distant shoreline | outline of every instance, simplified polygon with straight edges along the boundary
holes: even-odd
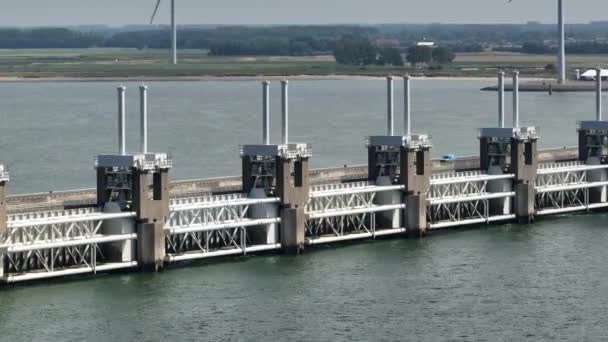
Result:
[[[291,80],[302,80],[306,81],[325,80],[380,80],[386,78],[382,76],[355,75],[295,75],[291,76],[193,76],[179,76],[173,77],[169,76],[163,77],[93,77],[42,77],[38,78],[30,77],[0,77],[0,83],[33,83],[56,82],[195,82],[218,81],[256,81],[269,80],[274,81],[286,79]],[[492,81],[496,79],[495,77],[487,77],[439,76],[435,77],[431,76],[413,76],[414,79],[423,80],[434,80],[455,81],[459,80],[488,81]],[[548,81],[553,80],[548,78],[521,78],[526,81]]]

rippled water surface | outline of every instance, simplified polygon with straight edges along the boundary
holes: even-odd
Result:
[[[99,153],[116,152],[116,84],[99,82],[79,83],[0,83],[0,159],[12,169],[11,190],[16,193],[94,187],[93,157]],[[216,81],[212,82],[168,82],[150,83],[150,150],[173,153],[175,161],[173,179],[199,178],[213,176],[238,175],[240,171],[239,145],[261,142],[261,87],[257,81]],[[312,143],[314,152],[313,167],[328,167],[366,163],[365,137],[384,133],[386,128],[386,99],[385,80],[292,81],[290,85],[290,140]],[[413,123],[415,131],[428,133],[434,138],[434,155],[452,153],[473,155],[478,153],[477,128],[496,125],[496,94],[478,90],[494,81],[417,80],[413,84]],[[541,126],[541,148],[576,144],[576,121],[595,118],[593,93],[546,94],[542,93],[528,93],[520,95],[522,123]],[[128,82],[128,150],[137,151],[139,133],[138,84]],[[274,143],[280,140],[280,95],[279,82],[274,82],[272,89],[272,130]],[[402,127],[402,84],[396,82],[396,127]],[[507,112],[510,113],[510,95],[507,95]]]
[[[532,226],[499,225],[486,228],[435,233],[423,240],[396,239],[331,248],[319,248],[297,257],[273,255],[233,259],[218,263],[193,263],[158,274],[116,274],[0,289],[0,341],[344,341],[506,341],[603,340],[608,334],[608,223],[608,214],[542,219]],[[0,84],[0,158],[11,166],[11,189],[20,192],[93,186],[92,155],[115,149],[115,107],[113,83]],[[260,89],[256,82],[200,82],[192,83],[151,83],[151,144],[154,149],[171,151],[176,159],[175,178],[184,178],[238,174],[238,144],[259,141]],[[292,137],[315,144],[315,166],[332,166],[365,162],[364,136],[383,132],[384,125],[384,81],[304,81],[292,83]],[[478,92],[487,81],[416,81],[414,95],[415,127],[433,135],[437,153],[476,154],[476,127],[495,124],[495,94]],[[575,121],[593,117],[593,94],[522,94],[522,121],[541,125],[543,146],[575,145]],[[136,84],[130,84],[129,127],[137,127]],[[128,145],[135,148],[137,133],[132,132]],[[275,101],[273,112],[278,119],[279,104]]]

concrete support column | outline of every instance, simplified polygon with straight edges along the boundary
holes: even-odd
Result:
[[[515,176],[514,185],[513,187],[516,193],[514,204],[515,213],[517,217],[518,222],[523,223],[530,223],[534,221],[535,207],[535,200],[536,192],[535,188],[538,165],[537,159],[538,155],[537,150],[537,140],[522,140],[513,138],[511,144],[511,171]]]
[[[169,183],[168,170],[158,170],[153,172],[152,177],[152,193],[150,195],[149,172],[133,169],[133,209],[137,212],[136,220],[138,237],[137,248],[137,257],[140,269],[144,271],[158,272],[164,268],[165,244],[164,223],[169,213]]]
[[[305,207],[309,197],[309,162],[308,158],[299,158],[294,161],[287,158],[277,157],[277,168],[276,191],[281,200],[281,214],[280,237],[281,242],[284,253],[295,254],[302,252],[304,248],[305,238]],[[294,175],[292,181],[292,164]]]
[[[164,222],[157,222],[151,223],[139,223],[137,227],[138,238],[137,243],[137,258],[140,270],[147,272],[160,272],[164,267],[165,245]]]
[[[0,236],[7,232],[7,210],[6,205],[7,207],[6,200],[6,182],[0,182]]]
[[[589,189],[589,204],[604,203],[608,202],[607,186],[603,186],[601,187],[593,188]],[[592,170],[588,171],[587,178],[588,182],[604,182],[608,180],[608,170],[604,169],[600,169],[598,170]],[[602,160],[598,157],[589,157],[586,162],[587,165],[602,165]]]
[[[430,180],[432,164],[431,161],[430,149],[413,150],[406,147],[401,147],[400,165],[401,173],[399,182],[405,186],[405,201],[406,205],[405,220],[404,220],[409,237],[420,237],[426,235],[427,227],[427,223],[426,214],[428,202],[427,198],[430,187]]]
[[[0,236],[4,236],[7,231],[7,220],[6,197],[6,182],[0,182]],[[0,280],[4,275],[4,257],[6,254],[6,248],[0,248]]]
[[[280,232],[282,249],[285,254],[299,254],[304,250],[305,236],[305,228],[304,224],[305,220],[305,215],[304,208],[282,208],[281,213],[281,228]]]
[[[427,195],[419,195],[407,195],[405,199],[406,207],[405,224],[407,231],[407,236],[412,238],[425,237],[427,230],[427,220],[426,216],[427,210]]]

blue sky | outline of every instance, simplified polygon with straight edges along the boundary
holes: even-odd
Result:
[[[310,0],[303,1],[290,0],[177,0],[179,19],[180,23],[199,24],[298,24],[411,22],[502,23],[520,23],[528,21],[556,22],[556,0],[515,0],[509,5],[506,0]],[[0,0],[3,6],[0,12],[0,26],[12,26],[95,24],[119,25],[128,24],[146,24],[154,6],[155,0]],[[607,18],[608,8],[608,0],[565,0],[568,22],[585,22]],[[158,17],[159,24],[168,21],[169,0],[163,0],[164,4]]]

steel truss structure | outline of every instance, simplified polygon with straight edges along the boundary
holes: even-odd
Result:
[[[251,230],[258,230],[266,228],[270,225],[280,223],[280,217],[275,217],[256,219],[249,218],[250,207],[256,205],[274,204],[279,202],[279,198],[271,198],[251,199],[242,194],[190,198],[174,201],[170,208],[170,215],[165,225],[166,237],[166,261],[173,262],[248,253],[279,249],[280,243],[255,245]]]
[[[590,180],[589,173],[595,171],[599,171],[608,169],[608,165],[586,165],[579,162],[568,162],[566,163],[551,163],[539,165],[536,186],[536,197],[535,204],[537,215],[545,215],[565,213],[608,207],[608,203],[604,202],[596,203],[591,203],[590,198],[590,193],[591,189],[604,187],[608,186],[608,181],[594,181]]]
[[[428,198],[427,217],[430,229],[437,229],[463,225],[486,223],[516,218],[513,214],[491,215],[490,201],[496,199],[505,199],[515,197],[515,192],[510,191],[493,193],[488,191],[488,183],[492,181],[509,180],[514,178],[513,174],[499,175],[490,175],[476,171],[472,172],[451,173],[434,175],[431,180],[431,187]]]
[[[9,216],[6,233],[0,235],[0,255],[3,260],[2,265],[3,275],[2,280],[6,282],[15,282],[86,273],[94,273],[116,269],[136,267],[138,263],[134,261],[114,263],[106,259],[101,246],[108,243],[136,240],[137,234],[102,235],[100,231],[103,222],[108,220],[130,218],[134,217],[135,213],[131,212],[110,214],[98,212],[93,209],[85,209],[13,215]]]
[[[401,191],[405,188],[401,185],[389,186],[377,186],[369,182],[358,182],[316,186],[311,189],[310,198],[306,208],[306,240],[309,245],[370,238],[386,235],[397,234],[405,232],[405,228],[387,229],[378,229],[376,222],[376,213],[393,211],[405,209],[405,204],[401,203],[391,204],[376,204],[376,195],[381,192]]]

